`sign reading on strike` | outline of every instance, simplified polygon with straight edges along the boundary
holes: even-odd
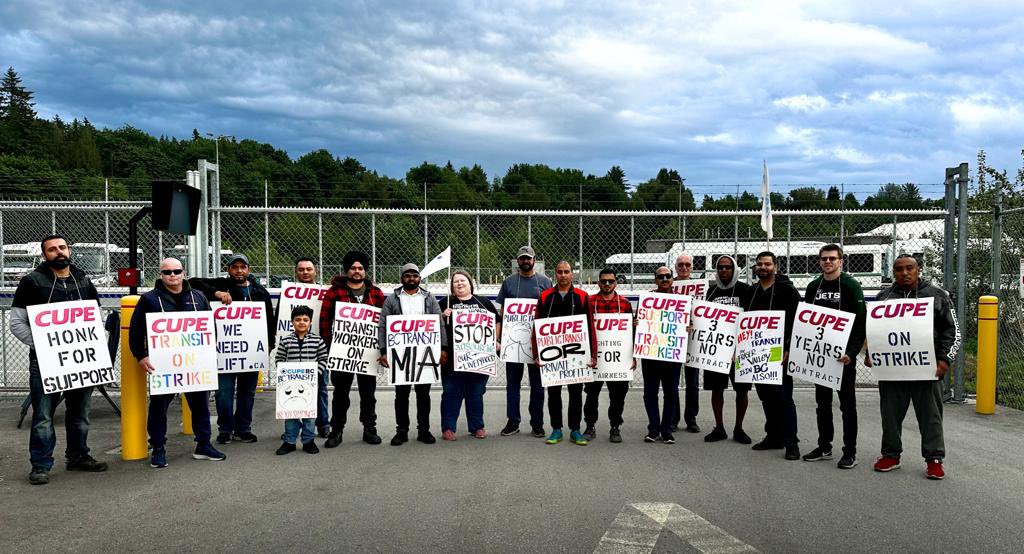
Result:
[[[531,339],[537,303],[537,299],[507,298],[503,306],[501,341],[501,360],[506,362],[523,363],[533,363],[533,356]]]
[[[687,295],[697,299],[705,299],[708,283],[706,280],[696,279],[690,279],[688,280],[679,280],[673,281],[672,287],[672,291],[677,294]]]
[[[732,366],[736,347],[736,339],[739,317],[742,312],[741,308],[700,300],[694,300],[692,311],[692,325],[690,331],[685,365],[699,369],[728,374]]]
[[[641,293],[639,299],[633,353],[636,358],[668,361],[681,363],[686,361],[687,351],[688,327],[693,300],[690,296],[660,293]]]
[[[217,329],[218,373],[235,373],[259,371],[265,370],[269,363],[268,342],[266,320],[269,316],[266,312],[266,305],[262,302],[235,301],[228,305],[212,301],[211,305]]]
[[[149,359],[156,371],[148,376],[149,390],[151,395],[214,390],[218,390],[217,366],[218,358],[213,311],[192,311],[188,312],[154,312],[146,314]]]
[[[936,380],[937,360],[935,355],[933,318],[934,298],[906,298],[867,303],[866,337],[869,354],[873,365],[871,369],[878,380]]]
[[[335,317],[333,326],[327,366],[331,370],[366,375],[376,375],[378,371],[379,345],[379,337],[378,332],[381,313],[381,309],[370,305],[340,302],[335,304]]]
[[[318,366],[316,361],[307,361],[303,362],[282,362],[277,364],[276,385],[276,419],[292,419],[313,418],[317,417],[317,407],[316,403],[318,386],[317,380]]]
[[[390,370],[390,383],[394,385],[429,384],[440,381],[441,322],[437,314],[407,316],[399,315],[388,316],[386,323],[386,345],[387,359]]]
[[[782,384],[784,339],[785,335],[785,311],[780,310],[747,312],[740,315],[738,325],[735,382],[740,383],[753,383]]]
[[[322,303],[323,299],[330,287],[323,285],[311,284],[283,281],[278,306],[278,317],[276,329],[278,336],[285,336],[293,330],[291,322],[291,313],[294,308],[300,305],[310,307],[313,311],[312,322],[315,329],[319,322]]]
[[[452,320],[453,338],[454,371],[478,373],[490,376],[495,376],[497,371],[497,359],[495,339],[496,333],[496,316],[485,309],[453,309],[451,316]]]
[[[590,382],[594,380],[592,368],[588,367],[591,359],[589,329],[586,315],[575,315],[534,320],[535,334],[542,383],[544,387]]]
[[[600,313],[594,315],[594,323],[597,346],[597,363],[594,373],[594,381],[632,381],[634,377],[632,348],[633,328],[632,314]]]
[[[81,300],[60,303],[33,305],[27,308],[31,331],[44,391],[47,394],[112,383],[116,380],[107,346],[100,308],[96,300]]]
[[[809,382],[829,387],[838,390],[842,386],[843,364],[838,360],[845,355],[846,346],[854,324],[855,314],[826,307],[817,306],[801,302],[798,307],[791,340],[788,370],[791,376]]]

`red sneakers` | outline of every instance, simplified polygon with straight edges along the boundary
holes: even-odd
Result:
[[[926,475],[928,479],[937,480],[943,480],[945,476],[942,460],[934,459],[936,460],[927,460],[927,466]]]
[[[875,471],[882,472],[888,472],[900,468],[901,466],[899,458],[890,456],[881,456],[876,461],[873,467]]]
[[[487,437],[487,433],[485,429],[482,428],[472,433],[472,436],[478,439],[483,439]]]
[[[453,441],[457,440],[456,435],[453,430],[445,430],[442,432],[442,436],[443,440],[448,441]]]

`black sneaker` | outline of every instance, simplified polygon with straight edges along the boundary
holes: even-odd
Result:
[[[685,428],[686,432],[693,433],[697,433],[701,432],[701,428],[700,427],[696,422],[691,422],[693,423],[687,423]]]
[[[704,437],[704,442],[715,442],[727,439],[728,436],[723,427],[716,426],[713,431]]]
[[[218,433],[215,443],[223,445],[229,444],[232,442],[231,433]]]
[[[308,442],[303,444],[302,450],[309,454],[315,454],[319,453],[319,449],[313,440],[311,440]]]
[[[432,444],[436,443],[436,439],[434,435],[428,430],[422,430],[418,432],[417,437],[417,441],[426,444]]]
[[[88,455],[84,455],[74,462],[68,461],[66,465],[67,471],[102,472],[108,470],[108,464],[103,462],[99,462]]]
[[[609,441],[613,443],[621,443],[622,439],[620,431],[618,427],[611,427],[609,434]]]
[[[841,458],[837,465],[838,468],[843,469],[851,469],[857,466],[857,461],[854,455],[844,454]]]
[[[233,440],[237,440],[243,443],[256,443],[258,440],[256,435],[249,431],[241,433],[237,433],[232,436]]]
[[[325,443],[325,448],[334,448],[340,445],[343,441],[342,435],[342,431],[338,430],[330,433]]]
[[[408,442],[408,432],[398,431],[395,436],[391,439],[390,444],[393,446],[399,446],[407,442]]]
[[[382,443],[382,438],[378,435],[375,427],[365,427],[362,438],[363,442],[373,445],[377,445]],[[340,443],[340,437],[339,440]]]
[[[596,436],[596,431],[593,425],[588,424],[586,428],[583,433],[584,438],[589,442],[595,440]]]
[[[33,468],[29,476],[29,482],[33,485],[43,485],[49,483],[49,472],[42,468]]]
[[[660,434],[654,432],[650,432],[644,436],[644,442],[650,443],[654,443],[661,440]]]
[[[675,444],[675,440],[673,435],[670,433],[662,433],[661,437],[663,442],[666,444]]]
[[[795,446],[785,447],[785,459],[792,461],[800,459],[800,452],[798,447]]]
[[[760,442],[753,445],[751,449],[758,451],[777,450],[785,448],[781,443],[773,442],[766,438]]]
[[[505,426],[500,432],[500,436],[509,436],[520,433],[520,431],[518,423],[514,423],[510,419]]]
[[[318,429],[318,436],[321,438],[328,438],[330,434],[329,431],[330,430],[329,426],[323,426]]]
[[[678,423],[676,423],[671,425],[671,431],[675,431],[676,432],[680,430]]]
[[[290,453],[296,451],[296,444],[284,442],[275,452],[276,455],[285,455]]]
[[[817,447],[807,454],[803,456],[803,460],[809,462],[828,460],[833,460],[833,455],[831,450],[825,450],[821,447]]]
[[[733,435],[733,440],[741,444],[747,445],[752,443],[752,439],[746,434],[742,428],[734,428]]]
[[[533,437],[540,438],[544,438],[547,436],[545,430],[543,426],[533,427],[531,433]]]

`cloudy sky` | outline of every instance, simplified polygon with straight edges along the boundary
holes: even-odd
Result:
[[[978,148],[987,149],[991,166],[1016,169],[1024,141],[1024,0],[803,2],[799,1],[535,2],[316,2],[314,7],[282,7],[272,2],[141,2],[6,0],[0,6],[0,65],[13,65],[36,95],[41,116],[86,117],[99,126],[133,125],[152,133],[188,137],[192,129],[271,142],[295,157],[317,148],[356,158],[372,169],[397,177],[421,161],[481,164],[490,176],[501,175],[512,162],[544,163],[602,174],[612,165],[622,165],[633,184],[651,178],[661,166],[677,168],[691,184],[709,188],[756,184],[765,158],[777,183],[941,183],[944,167],[974,161]]]

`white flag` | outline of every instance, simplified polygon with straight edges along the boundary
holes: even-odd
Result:
[[[762,201],[762,211],[760,223],[761,227],[767,234],[767,239],[770,240],[773,238],[773,222],[770,198],[770,193],[769,176],[766,162],[763,162],[763,174],[761,191]]]
[[[450,267],[451,263],[451,247],[449,247],[432,259],[422,270],[420,274],[421,279],[425,279],[430,275],[442,269]]]

